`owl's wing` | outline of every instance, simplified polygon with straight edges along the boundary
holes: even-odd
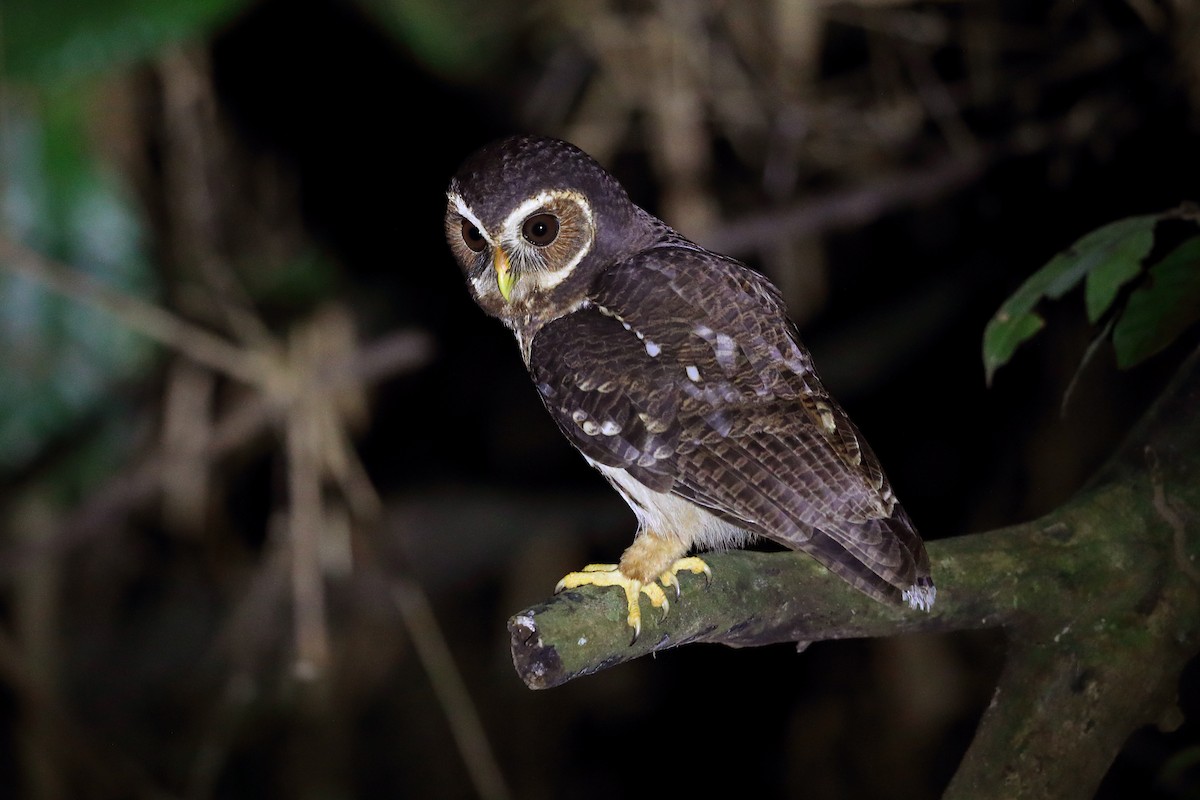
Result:
[[[918,534],[894,497],[880,465],[852,423],[821,385],[773,284],[739,263],[696,248],[670,247],[651,250],[605,271],[593,285],[590,304],[545,326],[533,339],[529,368],[544,402],[566,436],[592,461],[622,470],[652,490],[685,497],[740,528],[806,551],[861,590],[880,598],[897,599],[902,592],[930,583],[927,556]]]

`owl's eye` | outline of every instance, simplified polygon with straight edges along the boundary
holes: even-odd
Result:
[[[477,253],[482,251],[485,248],[487,243],[478,227],[465,218],[462,222],[462,238],[467,247],[472,251]]]
[[[522,227],[522,233],[525,239],[536,246],[542,247],[552,244],[557,237],[560,227],[559,221],[554,215],[547,213],[540,213],[527,218]]]

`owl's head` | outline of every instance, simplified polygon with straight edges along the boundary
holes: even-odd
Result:
[[[631,203],[621,185],[591,157],[567,142],[544,137],[515,136],[492,143],[468,157],[450,183],[444,228],[451,250],[467,278],[471,294],[485,311],[508,322],[531,315],[544,316],[582,296],[597,267],[635,248],[643,235],[642,213]]]

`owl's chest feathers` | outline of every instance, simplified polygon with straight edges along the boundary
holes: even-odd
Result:
[[[661,538],[672,539],[686,547],[707,550],[739,547],[754,539],[754,534],[719,518],[696,504],[674,494],[653,491],[632,477],[626,470],[601,464],[585,455],[585,459],[605,477],[627,503],[637,518],[639,535],[648,531]]]

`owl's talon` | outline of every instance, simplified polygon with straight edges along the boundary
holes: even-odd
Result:
[[[703,574],[706,582],[706,587],[711,583],[712,577],[712,572],[710,568],[701,558],[695,557],[688,557],[677,560],[672,566],[669,571],[678,588],[678,583],[674,573],[685,570],[689,571],[695,574]]]
[[[558,594],[567,588],[576,588],[583,585],[596,585],[600,586],[619,585],[617,581],[610,581],[602,582],[587,580],[587,575],[593,573],[619,573],[618,564],[590,564],[585,566],[578,572],[570,573],[562,578],[556,585],[553,593]]]
[[[660,609],[659,623],[664,622],[670,611],[670,603],[659,583],[664,587],[674,587],[677,599],[682,595],[676,572],[683,571],[706,574],[706,579],[711,578],[711,571],[701,559],[692,557],[677,560],[654,581],[643,583],[622,573],[618,564],[596,564],[588,565],[563,577],[556,586],[555,593],[587,585],[602,587],[617,586],[624,590],[627,606],[627,626],[633,629],[631,645],[638,640],[641,630],[641,618],[640,601],[642,595],[646,596],[653,607]]]

